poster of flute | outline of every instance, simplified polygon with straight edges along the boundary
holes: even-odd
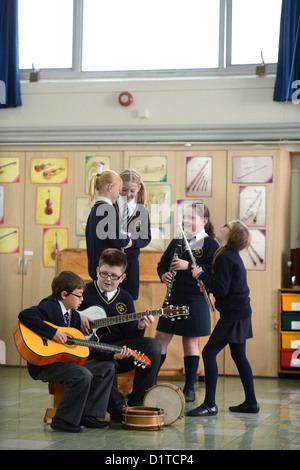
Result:
[[[68,158],[56,158],[53,157],[49,158],[31,158],[31,183],[61,184],[64,184],[68,182]]]
[[[245,222],[248,227],[254,226],[258,227],[262,227],[266,226],[266,186],[239,186],[239,218]]]
[[[68,228],[44,228],[43,233],[43,267],[55,267],[56,263],[55,261],[57,256],[58,252],[68,247]]]
[[[240,252],[241,257],[244,263],[246,269],[250,271],[264,271],[266,268],[266,232],[263,228],[262,230],[250,230],[251,237],[251,241],[249,247]]]
[[[45,225],[60,225],[61,199],[61,187],[43,186],[37,186],[36,203],[36,224]]]
[[[273,182],[273,156],[233,156],[232,165],[232,183],[244,183],[255,184],[261,183],[261,184]]]
[[[5,228],[0,228],[0,253],[19,253],[19,227],[7,227]]]
[[[212,196],[212,157],[186,157],[186,196],[191,197],[208,197]]]
[[[15,183],[20,181],[20,158],[18,157],[0,157],[0,182],[3,183]]]

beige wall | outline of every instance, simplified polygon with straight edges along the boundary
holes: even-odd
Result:
[[[16,128],[20,127],[67,126],[147,126],[166,125],[170,126],[185,125],[260,124],[282,124],[299,122],[299,106],[291,103],[277,103],[273,101],[274,77],[225,77],[204,78],[137,80],[116,80],[56,81],[22,82],[21,91],[23,107],[0,111],[0,127]],[[130,91],[135,99],[130,107],[121,107],[118,102],[118,96],[123,91]],[[138,113],[147,109],[149,114],[149,118],[139,118]]]

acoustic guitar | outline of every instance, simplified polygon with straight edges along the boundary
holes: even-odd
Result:
[[[57,362],[70,362],[82,365],[88,357],[90,348],[104,351],[117,352],[121,352],[121,347],[113,345],[95,342],[86,340],[84,336],[78,329],[69,327],[58,327],[62,331],[64,331],[68,338],[68,342],[61,344],[53,340],[50,340],[34,332],[24,325],[22,322],[18,321],[14,328],[13,333],[16,346],[20,354],[24,359],[32,364],[41,366]],[[144,368],[152,363],[146,355],[139,352],[131,350],[131,355],[134,359],[135,364]],[[48,322],[44,322],[56,328],[57,326]]]
[[[98,305],[94,305],[82,311],[78,311],[79,314],[87,317],[94,322],[92,326],[94,334],[100,339],[106,334],[111,333],[113,329],[116,325],[135,320],[139,320],[146,316],[152,315],[153,316],[162,316],[168,318],[172,321],[176,319],[180,320],[182,317],[186,318],[189,314],[189,306],[170,306],[167,308],[162,308],[149,311],[124,314],[111,317],[107,317],[105,309]],[[88,338],[92,336],[91,334]]]

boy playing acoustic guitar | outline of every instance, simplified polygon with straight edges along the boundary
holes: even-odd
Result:
[[[114,363],[110,361],[101,361],[88,357],[82,367],[74,362],[57,362],[44,365],[34,365],[28,362],[28,371],[33,379],[54,383],[64,384],[65,389],[51,424],[52,429],[68,432],[81,432],[85,427],[100,428],[107,427],[108,422],[96,418],[104,418],[107,410],[110,414],[112,419],[119,419],[122,414],[122,409],[125,404],[122,394],[118,391]],[[64,330],[68,327],[76,328],[84,334],[88,333],[90,326],[90,322],[87,318],[83,317],[76,311],[82,302],[85,285],[83,280],[77,275],[70,271],[63,271],[52,280],[52,295],[42,300],[38,305],[26,309],[20,312],[19,319],[26,327],[41,336],[43,341],[52,340],[60,344],[66,343],[68,339]],[[129,353],[126,347],[122,347],[120,352],[114,354],[115,359],[127,357]]]
[[[97,269],[97,280],[87,284],[84,293],[84,299],[80,307],[81,310],[97,305],[103,308],[107,317],[118,317],[120,321],[114,328],[106,329],[105,334],[101,335],[97,334],[100,340],[98,341],[121,346],[125,344],[132,349],[140,351],[150,359],[151,365],[145,368],[141,367],[136,368],[132,392],[128,401],[128,406],[142,406],[146,390],[155,385],[160,361],[161,351],[161,347],[157,340],[151,337],[144,337],[145,328],[155,321],[153,315],[145,315],[139,321],[135,320],[122,323],[122,315],[130,314],[135,312],[133,300],[130,294],[119,286],[126,276],[127,259],[125,253],[115,248],[108,248],[102,252]],[[126,372],[135,368],[132,358],[128,357],[114,363],[118,373]]]

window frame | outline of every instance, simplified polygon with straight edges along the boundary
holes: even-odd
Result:
[[[231,29],[232,15],[232,0],[220,0],[219,39],[219,67],[215,68],[161,70],[154,70],[116,71],[112,72],[100,71],[81,71],[82,55],[83,15],[83,0],[73,0],[73,31],[72,64],[72,68],[47,68],[39,69],[42,75],[42,79],[56,79],[61,80],[72,79],[76,80],[93,79],[105,80],[122,79],[131,79],[146,78],[150,79],[165,78],[183,78],[198,77],[200,78],[220,76],[256,76],[256,67],[261,64],[251,64],[231,65],[231,53],[232,33]],[[276,75],[277,63],[266,63],[268,75]],[[31,69],[20,69],[20,76],[21,80],[27,80]]]

